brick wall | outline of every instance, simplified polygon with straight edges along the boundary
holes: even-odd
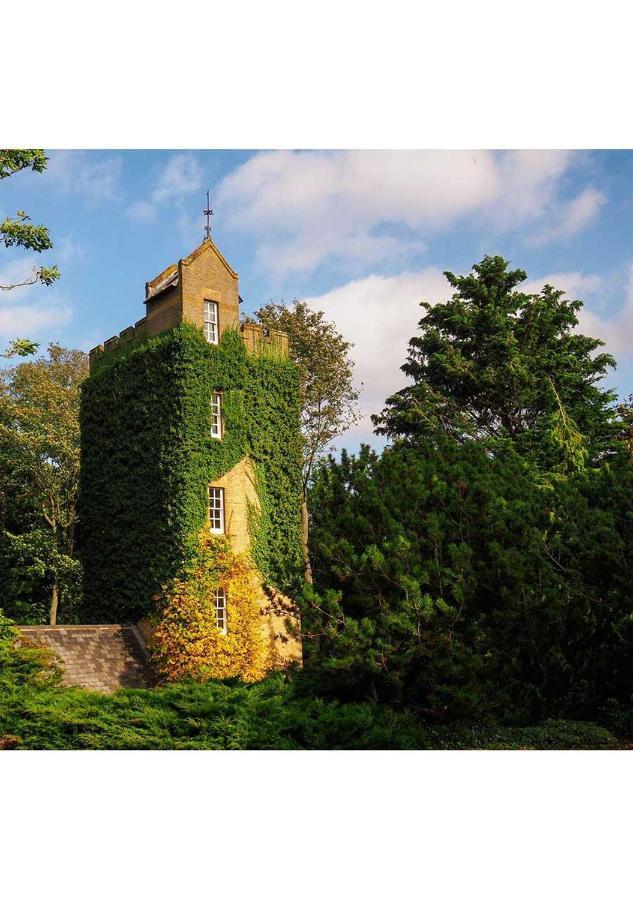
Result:
[[[205,240],[190,256],[169,267],[146,285],[146,315],[136,323],[91,350],[89,355],[91,371],[96,360],[105,352],[114,352],[134,337],[140,338],[156,335],[175,326],[182,321],[187,321],[202,329],[204,324],[204,300],[212,300],[218,303],[219,325],[220,336],[227,329],[240,328],[238,277],[212,242]],[[245,322],[241,327],[242,336],[248,351],[252,353],[274,352],[288,355],[288,337],[284,333]]]
[[[182,309],[180,284],[166,290],[153,299],[146,301],[146,332],[148,336],[153,336],[176,326],[182,319]]]

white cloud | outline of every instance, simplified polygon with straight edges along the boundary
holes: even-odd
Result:
[[[159,172],[149,200],[139,200],[130,205],[126,211],[126,216],[134,221],[143,222],[149,222],[156,218],[158,206],[169,203],[179,204],[186,195],[197,191],[201,191],[203,182],[203,171],[194,155],[187,153],[179,153],[171,156]]]
[[[47,170],[47,179],[58,186],[63,192],[82,194],[90,204],[119,199],[121,194],[122,158],[117,156],[90,155],[84,151],[65,151],[52,151]]]
[[[217,204],[223,220],[231,227],[252,235],[257,242],[257,259],[266,270],[279,278],[292,273],[310,273],[323,263],[334,259],[356,270],[419,253],[430,235],[463,219],[476,217],[480,227],[494,230],[541,229],[554,215],[563,238],[593,220],[605,197],[590,187],[566,207],[559,197],[561,179],[574,163],[574,153],[567,151],[278,151],[260,152],[224,178],[219,187]]]
[[[633,263],[628,269],[628,275],[624,290],[623,302],[615,312],[610,314],[603,314],[600,308],[600,304],[585,305],[579,314],[580,330],[589,335],[601,338],[605,342],[607,351],[613,353],[616,357],[629,356],[633,351],[633,344],[630,337],[633,332]],[[581,292],[575,295],[583,298]]]
[[[140,222],[148,222],[153,221],[156,217],[157,211],[155,206],[151,202],[141,200],[135,202],[128,207],[126,211],[126,217],[133,221]]]
[[[598,216],[600,211],[607,201],[606,195],[592,187],[586,188],[571,201],[552,214],[553,221],[536,234],[530,238],[530,243],[538,245],[550,242],[554,240],[569,240],[582,230],[590,225]]]
[[[180,199],[185,194],[199,190],[202,185],[202,170],[195,157],[189,154],[184,153],[172,156],[159,174],[155,189],[152,193],[152,201],[158,203]]]
[[[69,236],[65,236],[60,239],[55,241],[53,250],[51,253],[51,258],[54,257],[64,263],[73,262],[81,262],[86,258],[87,252],[84,246],[79,242],[75,241]]]
[[[56,330],[68,324],[72,317],[72,311],[70,306],[62,297],[53,298],[43,299],[30,304],[24,304],[17,306],[0,307],[0,335],[6,338],[13,339],[17,337],[38,337],[52,330]]]
[[[516,290],[527,293],[539,293],[546,283],[556,288],[565,291],[569,299],[583,299],[595,295],[602,286],[602,278],[594,274],[586,274],[576,271],[550,273],[539,278],[531,279],[518,286]]]
[[[406,379],[400,368],[406,359],[408,341],[418,330],[418,323],[423,313],[419,305],[422,300],[435,301],[449,299],[452,291],[443,274],[435,268],[427,268],[417,272],[405,272],[393,277],[374,275],[354,281],[322,295],[305,299],[313,308],[323,310],[327,318],[335,322],[345,339],[354,342],[352,354],[356,363],[355,378],[357,386],[361,388],[360,407],[362,419],[358,426],[346,436],[346,442],[351,437],[360,440],[371,440],[373,431],[370,415],[381,411],[387,397],[405,385]]]

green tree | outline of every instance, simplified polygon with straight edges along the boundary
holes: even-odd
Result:
[[[303,618],[305,664],[320,689],[348,698],[371,696],[414,705],[432,719],[517,716],[522,721],[556,715],[589,718],[608,715],[612,725],[633,721],[633,603],[630,592],[633,552],[633,471],[626,447],[603,466],[579,469],[549,483],[535,477],[534,467],[509,447],[504,454],[491,454],[476,440],[460,444],[445,438],[412,445],[401,443],[379,456],[366,448],[357,456],[330,459],[318,467],[309,496],[312,509],[311,550],[316,583],[305,592]]]
[[[618,429],[613,394],[598,384],[615,361],[611,355],[597,351],[603,342],[576,332],[581,300],[567,300],[562,291],[546,285],[540,293],[524,293],[515,288],[527,279],[524,270],[511,270],[502,256],[486,257],[466,276],[444,273],[455,292],[450,302],[434,304],[422,303],[425,314],[420,322],[421,333],[410,340],[407,363],[401,368],[414,382],[389,398],[382,414],[374,418],[378,433],[397,439],[411,440],[442,433],[457,441],[485,440],[490,448],[511,445],[546,470],[573,467],[598,460],[613,450]]]
[[[39,253],[52,248],[53,244],[48,229],[43,225],[34,225],[25,210],[18,210],[14,218],[9,217],[0,223],[0,241],[6,248],[18,247]],[[5,179],[27,168],[40,174],[47,166],[47,158],[42,150],[35,149],[25,150],[0,150],[0,179]],[[57,266],[34,267],[32,274],[21,282],[10,284],[0,284],[0,291],[9,291],[19,287],[39,283],[50,286],[61,276]],[[7,350],[2,355],[7,357],[32,355],[36,351],[39,345],[28,339],[22,338],[13,341]]]
[[[445,439],[388,449],[379,456],[365,447],[357,457],[343,453],[340,462],[330,458],[318,468],[310,494],[313,517],[311,544],[317,594],[305,594],[306,665],[320,671],[320,681],[333,691],[354,697],[371,696],[418,705],[434,717],[483,715],[511,704],[506,682],[498,678],[501,649],[497,655],[487,619],[540,579],[547,581],[549,565],[542,557],[543,534],[549,522],[541,495],[523,461],[512,450],[502,458],[491,455],[475,442],[460,445]]]
[[[77,581],[77,564],[74,560],[76,513],[80,458],[79,403],[80,386],[89,371],[86,353],[51,344],[46,357],[24,362],[3,371],[0,377],[0,493],[4,554],[4,558],[13,561],[13,583],[17,578],[28,595],[28,585],[38,580],[46,584],[49,595],[49,622],[55,625],[61,592]]]
[[[301,429],[303,440],[302,495],[302,527],[305,581],[312,583],[312,573],[308,545],[309,529],[307,492],[315,463],[328,448],[333,449],[332,443],[358,420],[357,404],[358,392],[353,385],[354,363],[350,354],[353,345],[345,340],[332,322],[328,322],[321,311],[312,310],[304,301],[295,301],[292,306],[273,303],[266,304],[255,313],[256,321],[266,327],[279,330],[288,334],[290,355],[300,370]]]
[[[414,383],[391,397],[375,424],[393,441],[379,457],[366,448],[356,457],[331,458],[318,467],[310,492],[314,588],[306,590],[304,612],[306,664],[321,686],[336,693],[371,695],[414,704],[431,717],[501,715],[537,718],[551,713],[593,717],[617,709],[624,718],[633,692],[633,606],[631,599],[633,472],[630,457],[631,413],[626,404],[615,410],[613,394],[598,384],[614,360],[599,350],[602,342],[575,332],[580,301],[568,301],[552,286],[535,295],[514,290],[527,276],[498,257],[487,257],[466,276],[447,275],[457,292],[447,304],[425,304],[420,334],[411,339],[405,371]]]

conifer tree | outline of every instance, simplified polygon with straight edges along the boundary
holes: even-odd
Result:
[[[547,470],[593,462],[613,450],[617,432],[614,394],[598,384],[615,362],[611,354],[597,352],[604,342],[576,331],[582,301],[565,299],[564,292],[546,284],[540,293],[525,293],[518,289],[527,276],[523,269],[512,270],[501,256],[486,257],[465,276],[444,273],[456,292],[447,303],[421,303],[425,313],[419,324],[421,332],[410,340],[407,360],[402,369],[414,382],[389,398],[381,415],[374,417],[378,433],[409,441],[441,434],[455,441],[484,440],[491,449],[511,442],[516,450]]]

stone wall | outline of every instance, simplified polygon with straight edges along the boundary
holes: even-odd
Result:
[[[224,513],[225,533],[230,542],[233,551],[238,554],[249,551],[251,545],[249,527],[249,508],[259,509],[259,501],[255,484],[255,477],[252,463],[248,458],[244,458],[235,466],[220,478],[210,484],[210,487],[224,488]]]
[[[152,683],[144,643],[137,629],[131,625],[81,625],[77,626],[21,626],[20,631],[24,638],[43,645],[52,650],[60,662],[62,670],[62,682],[68,686],[77,686],[100,691],[109,692],[124,687],[142,687]]]
[[[235,329],[239,327],[239,308],[238,277],[211,241],[205,241],[196,251],[179,263],[179,282],[181,287],[182,305],[182,320],[190,322],[202,329],[204,321],[204,299],[218,302],[219,326],[220,337],[226,329]]]

